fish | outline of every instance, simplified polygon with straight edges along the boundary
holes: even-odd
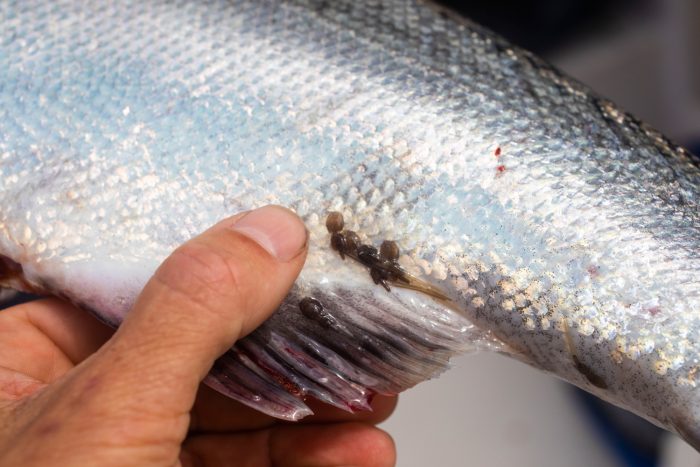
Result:
[[[578,82],[484,28],[430,2],[417,0],[248,0],[83,2],[75,0],[8,0],[0,6],[0,287],[60,296],[117,327],[160,262],[178,246],[227,215],[268,204],[288,206],[303,219],[309,231],[309,255],[302,272],[278,310],[254,332],[238,342],[215,363],[205,382],[223,394],[275,417],[295,421],[312,413],[305,401],[309,396],[349,411],[367,410],[374,394],[396,394],[445,371],[453,355],[485,351],[506,354],[634,412],[700,446],[700,164],[695,156]]]

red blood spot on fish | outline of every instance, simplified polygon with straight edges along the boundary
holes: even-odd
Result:
[[[506,166],[501,164],[496,167],[497,172],[500,174],[504,173],[506,170]]]
[[[289,347],[285,347],[284,350],[290,355],[299,359],[304,356],[301,353]]]
[[[599,271],[598,267],[594,265],[590,265],[587,269],[587,271],[591,277],[595,277],[599,275]]]
[[[499,157],[501,154],[501,148],[500,146],[496,148],[494,154],[495,157]]]
[[[263,369],[289,393],[297,397],[302,397],[303,393],[299,386],[283,375],[269,367]]]
[[[291,380],[259,358],[253,353],[244,351],[243,353],[262,369],[274,380],[284,388],[289,393],[297,397],[303,396],[303,392],[299,386]],[[292,353],[291,349],[287,349]]]
[[[653,307],[649,307],[647,310],[651,316],[655,316],[659,314],[661,312],[661,308],[658,306],[651,306]]]

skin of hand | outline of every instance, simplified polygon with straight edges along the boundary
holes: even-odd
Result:
[[[395,398],[377,397],[373,402],[373,412],[353,415],[318,403],[311,406],[316,414],[298,423],[282,422],[245,407],[200,384],[216,358],[266,319],[280,304],[299,273],[306,257],[308,233],[299,218],[285,208],[268,206],[224,220],[176,250],[157,270],[116,333],[73,306],[56,299],[43,299],[0,311],[0,466],[132,465],[193,466],[389,466],[395,463],[395,447],[390,437],[373,425],[388,417],[395,405]]]

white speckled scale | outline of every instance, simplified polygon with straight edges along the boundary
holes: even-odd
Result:
[[[700,167],[690,154],[535,58],[481,28],[422,2],[410,0],[314,1],[148,1],[101,2],[18,0],[0,4],[0,259],[0,286],[59,293],[117,326],[156,267],[171,250],[226,215],[272,202],[292,207],[304,218],[311,233],[310,255],[299,281],[277,314],[218,361],[207,382],[221,391],[270,414],[295,420],[310,412],[302,400],[308,394],[349,410],[364,409],[372,393],[396,393],[440,372],[454,353],[478,349],[507,352],[677,432],[699,447],[700,399]],[[330,210],[342,211],[348,225],[371,244],[394,238],[401,247],[400,264],[412,274],[443,289],[453,301],[449,305],[417,292],[376,286],[365,268],[332,252],[324,223]],[[326,321],[303,317],[297,305],[303,296],[315,296],[325,307]]]

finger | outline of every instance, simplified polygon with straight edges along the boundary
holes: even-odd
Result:
[[[394,466],[396,459],[395,447],[390,435],[375,427],[359,423],[344,423],[331,425],[282,425],[269,429],[230,435],[221,434],[196,436],[188,439],[184,445],[181,457],[183,467],[198,466],[270,465],[289,467],[339,466],[344,465],[375,467]]]
[[[30,324],[54,343],[57,348],[74,364],[79,363],[100,348],[114,333],[113,329],[99,321],[92,315],[64,301],[54,298],[46,298],[25,303],[12,308],[6,311],[17,316]]]
[[[93,353],[113,334],[113,330],[85,312],[65,302],[53,298],[30,301],[4,310],[0,316],[0,334],[2,345],[0,349],[0,367],[16,371],[44,383],[49,383],[57,379],[79,362],[83,360]]]
[[[192,411],[190,430],[201,432],[217,432],[262,429],[282,422],[235,401],[205,386],[201,386]],[[371,402],[372,411],[366,411],[351,413],[312,399],[305,401],[315,414],[305,418],[298,422],[302,424],[353,421],[374,424],[380,423],[390,416],[395,408],[398,398],[378,395]]]
[[[133,308],[113,338],[96,355],[86,376],[92,386],[101,388],[103,397],[109,397],[115,410],[123,410],[122,404],[128,404],[130,409],[147,411],[157,409],[163,413],[182,414],[189,413],[199,384],[217,358],[238,338],[250,332],[276,309],[288,291],[299,272],[305,259],[307,234],[303,223],[292,212],[280,207],[268,206],[221,222],[176,250],[160,267],[142,292]]]

